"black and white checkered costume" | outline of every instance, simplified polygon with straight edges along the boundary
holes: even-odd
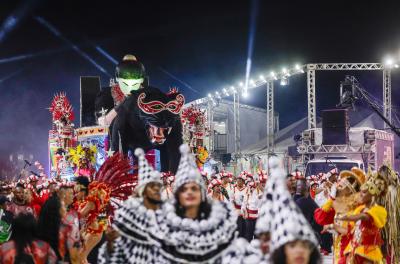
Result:
[[[100,263],[216,263],[221,263],[222,257],[236,237],[236,222],[237,216],[231,205],[211,200],[211,212],[207,219],[195,220],[178,216],[174,205],[175,201],[166,202],[160,210],[155,211],[147,210],[143,205],[142,200],[131,198],[126,201],[123,207],[117,211],[114,227],[121,233],[121,237],[115,243],[114,251],[108,256],[105,245],[101,248]],[[182,154],[180,164],[176,176],[175,191],[181,186],[190,182],[197,182],[205,191],[200,173],[197,169],[194,160],[187,147],[184,146],[180,148]],[[202,198],[207,199],[204,191]]]
[[[99,263],[163,263],[161,259],[157,258],[157,254],[156,249],[149,238],[148,232],[155,230],[154,226],[156,223],[155,216],[155,212],[146,208],[143,204],[143,199],[131,197],[123,203],[123,204],[116,212],[114,220],[113,227],[120,233],[121,237],[114,242],[114,249],[112,253],[108,254],[105,243],[101,248],[99,252]],[[161,174],[150,166],[145,158],[144,150],[140,149],[136,149],[134,154],[138,157],[139,171],[139,179],[137,189],[139,195],[141,196],[146,185],[151,182],[157,182],[161,183]]]
[[[270,177],[267,183],[265,191],[263,204],[260,210],[260,215],[256,225],[256,233],[271,232],[271,252],[272,252],[288,242],[296,240],[307,240],[311,242],[316,246],[319,244],[311,227],[293,200],[287,188],[285,178],[286,174],[281,166],[281,162],[278,158],[274,157],[269,160],[270,170]]]
[[[142,198],[130,198],[125,201],[122,207],[116,211],[115,219],[113,225],[113,227],[122,235],[115,241],[113,253],[109,254],[106,249],[106,243],[102,246],[99,252],[99,263],[165,263],[158,257],[157,250],[152,242],[148,233],[152,230],[156,230],[157,229],[153,226],[156,225],[155,211],[147,209],[144,207]]]
[[[224,254],[222,260],[222,264],[255,264],[253,263],[262,264],[269,264],[270,262],[269,258],[269,254],[265,255],[261,252],[259,242],[258,240],[253,240],[250,244],[245,238],[239,238],[234,241],[230,247]]]
[[[153,169],[153,168],[148,162],[145,157],[145,154],[143,150],[139,148],[135,150],[135,155],[137,156],[138,160],[139,169],[138,174],[139,179],[138,180],[138,184],[136,188],[137,193],[141,196],[142,196],[145,187],[148,183],[153,182],[157,182],[161,184],[162,184],[161,175],[161,173]]]
[[[198,221],[187,218],[183,218],[176,215],[173,203],[165,203],[162,210],[156,213],[158,232],[149,232],[159,248],[160,254],[166,259],[172,263],[220,263],[223,254],[228,248],[234,240],[236,236],[236,222],[237,216],[231,205],[215,201],[211,201],[211,212],[209,218]]]

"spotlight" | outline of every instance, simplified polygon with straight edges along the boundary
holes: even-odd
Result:
[[[285,68],[282,68],[282,73],[286,75],[288,72],[287,68],[283,67]]]
[[[286,77],[282,77],[280,81],[280,85],[282,86],[286,86],[289,85],[289,79]]]
[[[270,75],[274,80],[277,80],[276,74],[272,71],[271,70]]]
[[[265,79],[264,75],[261,75],[259,76],[260,80],[265,81]]]
[[[243,85],[243,82],[239,82],[239,86],[242,87],[243,87],[244,83]]]
[[[384,62],[385,66],[390,67],[392,67],[394,62],[392,58],[391,57],[387,57]]]
[[[255,86],[255,82],[252,78],[250,81],[250,84],[253,86]]]
[[[242,93],[242,96],[245,98],[249,97],[248,96],[248,92],[246,91]]]
[[[229,94],[226,88],[223,88],[223,92],[224,92],[226,96],[229,96]]]
[[[212,98],[212,96],[209,92],[208,97],[211,98]]]
[[[234,86],[231,86],[230,89],[233,93],[236,93],[236,90]]]
[[[304,71],[302,67],[298,64],[297,65],[296,63],[295,68],[298,72],[304,73]]]
[[[397,64],[394,65],[395,68],[399,68],[399,65]]]

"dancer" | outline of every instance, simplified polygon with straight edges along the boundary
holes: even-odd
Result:
[[[89,254],[100,241],[104,232],[107,228],[109,221],[109,216],[113,213],[113,209],[119,206],[122,201],[127,199],[132,193],[132,188],[136,183],[137,179],[129,173],[132,169],[129,160],[124,158],[123,154],[117,153],[105,161],[96,174],[93,181],[88,185],[88,195],[78,206],[78,212],[84,223],[82,232],[83,244],[83,250],[81,254],[82,261],[87,262],[87,258]]]
[[[250,242],[254,236],[254,232],[260,206],[261,206],[263,194],[263,189],[259,181],[253,181],[248,184],[249,191],[247,193],[242,204],[242,210],[244,214],[245,226],[245,238]]]
[[[359,200],[359,206],[355,209],[352,215],[347,215],[337,218],[338,221],[344,221],[355,222],[353,230],[349,231],[352,233],[352,239],[345,250],[344,254],[347,255],[347,263],[363,264],[364,263],[383,263],[383,255],[381,251],[381,246],[383,245],[383,241],[381,237],[381,229],[385,226],[387,219],[387,213],[386,209],[377,203],[377,199],[384,195],[387,190],[388,182],[380,174],[369,172],[367,181],[362,185]]]
[[[136,188],[139,197],[132,197],[125,201],[122,207],[117,210],[113,226],[120,236],[115,242],[110,241],[101,248],[99,253],[100,259],[100,263],[133,263],[137,264],[144,263],[157,263],[157,260],[153,257],[157,255],[153,251],[153,246],[150,242],[148,233],[156,223],[155,220],[155,213],[160,207],[162,203],[161,196],[162,181],[161,180],[161,173],[153,169],[148,163],[145,157],[143,149],[136,149],[134,154],[138,157],[139,169],[139,175],[138,184]]]
[[[156,232],[151,232],[155,244],[165,262],[170,263],[219,263],[221,256],[235,238],[236,224],[236,214],[230,206],[230,204],[207,200],[206,189],[199,171],[196,166],[194,158],[190,152],[187,145],[180,146],[181,158],[176,177],[176,181],[174,187],[174,201],[163,205],[161,214],[156,214],[157,218]]]
[[[352,214],[353,210],[357,207],[357,197],[361,186],[365,181],[365,173],[358,168],[352,168],[351,171],[344,170],[339,174],[340,179],[338,183],[333,185],[330,191],[330,197],[326,203],[315,211],[314,216],[316,221],[319,225],[323,225],[322,233],[329,232],[334,233],[334,244],[333,248],[334,252],[334,260],[335,264],[342,264],[346,263],[346,256],[344,255],[344,251],[351,239],[351,234],[347,231],[352,228],[352,223],[347,221],[334,221],[334,219],[350,214]]]
[[[79,248],[76,248],[74,244],[76,241],[72,240],[70,236],[71,232],[71,227],[63,223],[62,219],[65,217],[66,211],[65,205],[62,203],[57,195],[52,195],[45,203],[42,208],[39,218],[38,223],[38,237],[44,241],[50,244],[50,245],[56,254],[58,261],[76,263],[80,263],[79,258]]]
[[[245,173],[241,173],[236,179],[236,185],[233,190],[233,198],[232,200],[233,204],[238,216],[237,223],[237,227],[239,232],[239,236],[241,237],[245,237],[245,230],[246,226],[244,217],[243,216],[244,213],[242,209],[242,204],[244,200],[244,199],[249,191],[245,184],[245,182],[247,178]]]
[[[55,252],[49,244],[43,241],[35,239],[36,221],[32,214],[21,213],[17,217],[13,219],[12,226],[12,233],[11,240],[1,245],[0,246],[0,263],[6,264],[25,263],[40,263],[53,264],[57,263],[57,258]]]
[[[14,193],[13,191],[14,196],[11,202],[7,205],[7,210],[12,213],[14,217],[18,216],[21,213],[29,213],[35,216],[36,216],[34,210],[27,201],[25,191],[24,185],[21,183],[17,183],[16,187],[14,189]]]

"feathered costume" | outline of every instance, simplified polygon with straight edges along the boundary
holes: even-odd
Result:
[[[106,229],[114,210],[122,204],[122,201],[128,198],[137,182],[137,177],[130,173],[132,171],[132,167],[128,159],[124,157],[122,153],[116,153],[105,161],[98,171],[89,185],[88,191],[88,195],[84,201],[79,204],[78,212],[85,220],[83,237],[85,242],[84,244],[85,248],[83,253],[85,258],[87,256],[96,244],[100,241],[102,234]]]

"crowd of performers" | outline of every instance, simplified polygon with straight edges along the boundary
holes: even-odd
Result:
[[[388,166],[383,166],[376,172],[365,173],[357,168],[339,172],[335,169],[306,179],[300,172],[286,174],[279,159],[274,157],[269,160],[269,175],[263,170],[254,175],[245,171],[236,176],[225,170],[211,176],[199,171],[194,158],[188,146],[182,144],[180,162],[176,175],[158,172],[147,162],[144,151],[137,148],[138,174],[132,174],[132,165],[120,152],[108,158],[98,172],[88,176],[80,176],[71,182],[49,179],[42,172],[17,182],[1,183],[0,210],[0,263],[231,263],[321,263],[323,255],[333,254],[333,263],[399,263],[398,226],[399,198],[399,175]]]

